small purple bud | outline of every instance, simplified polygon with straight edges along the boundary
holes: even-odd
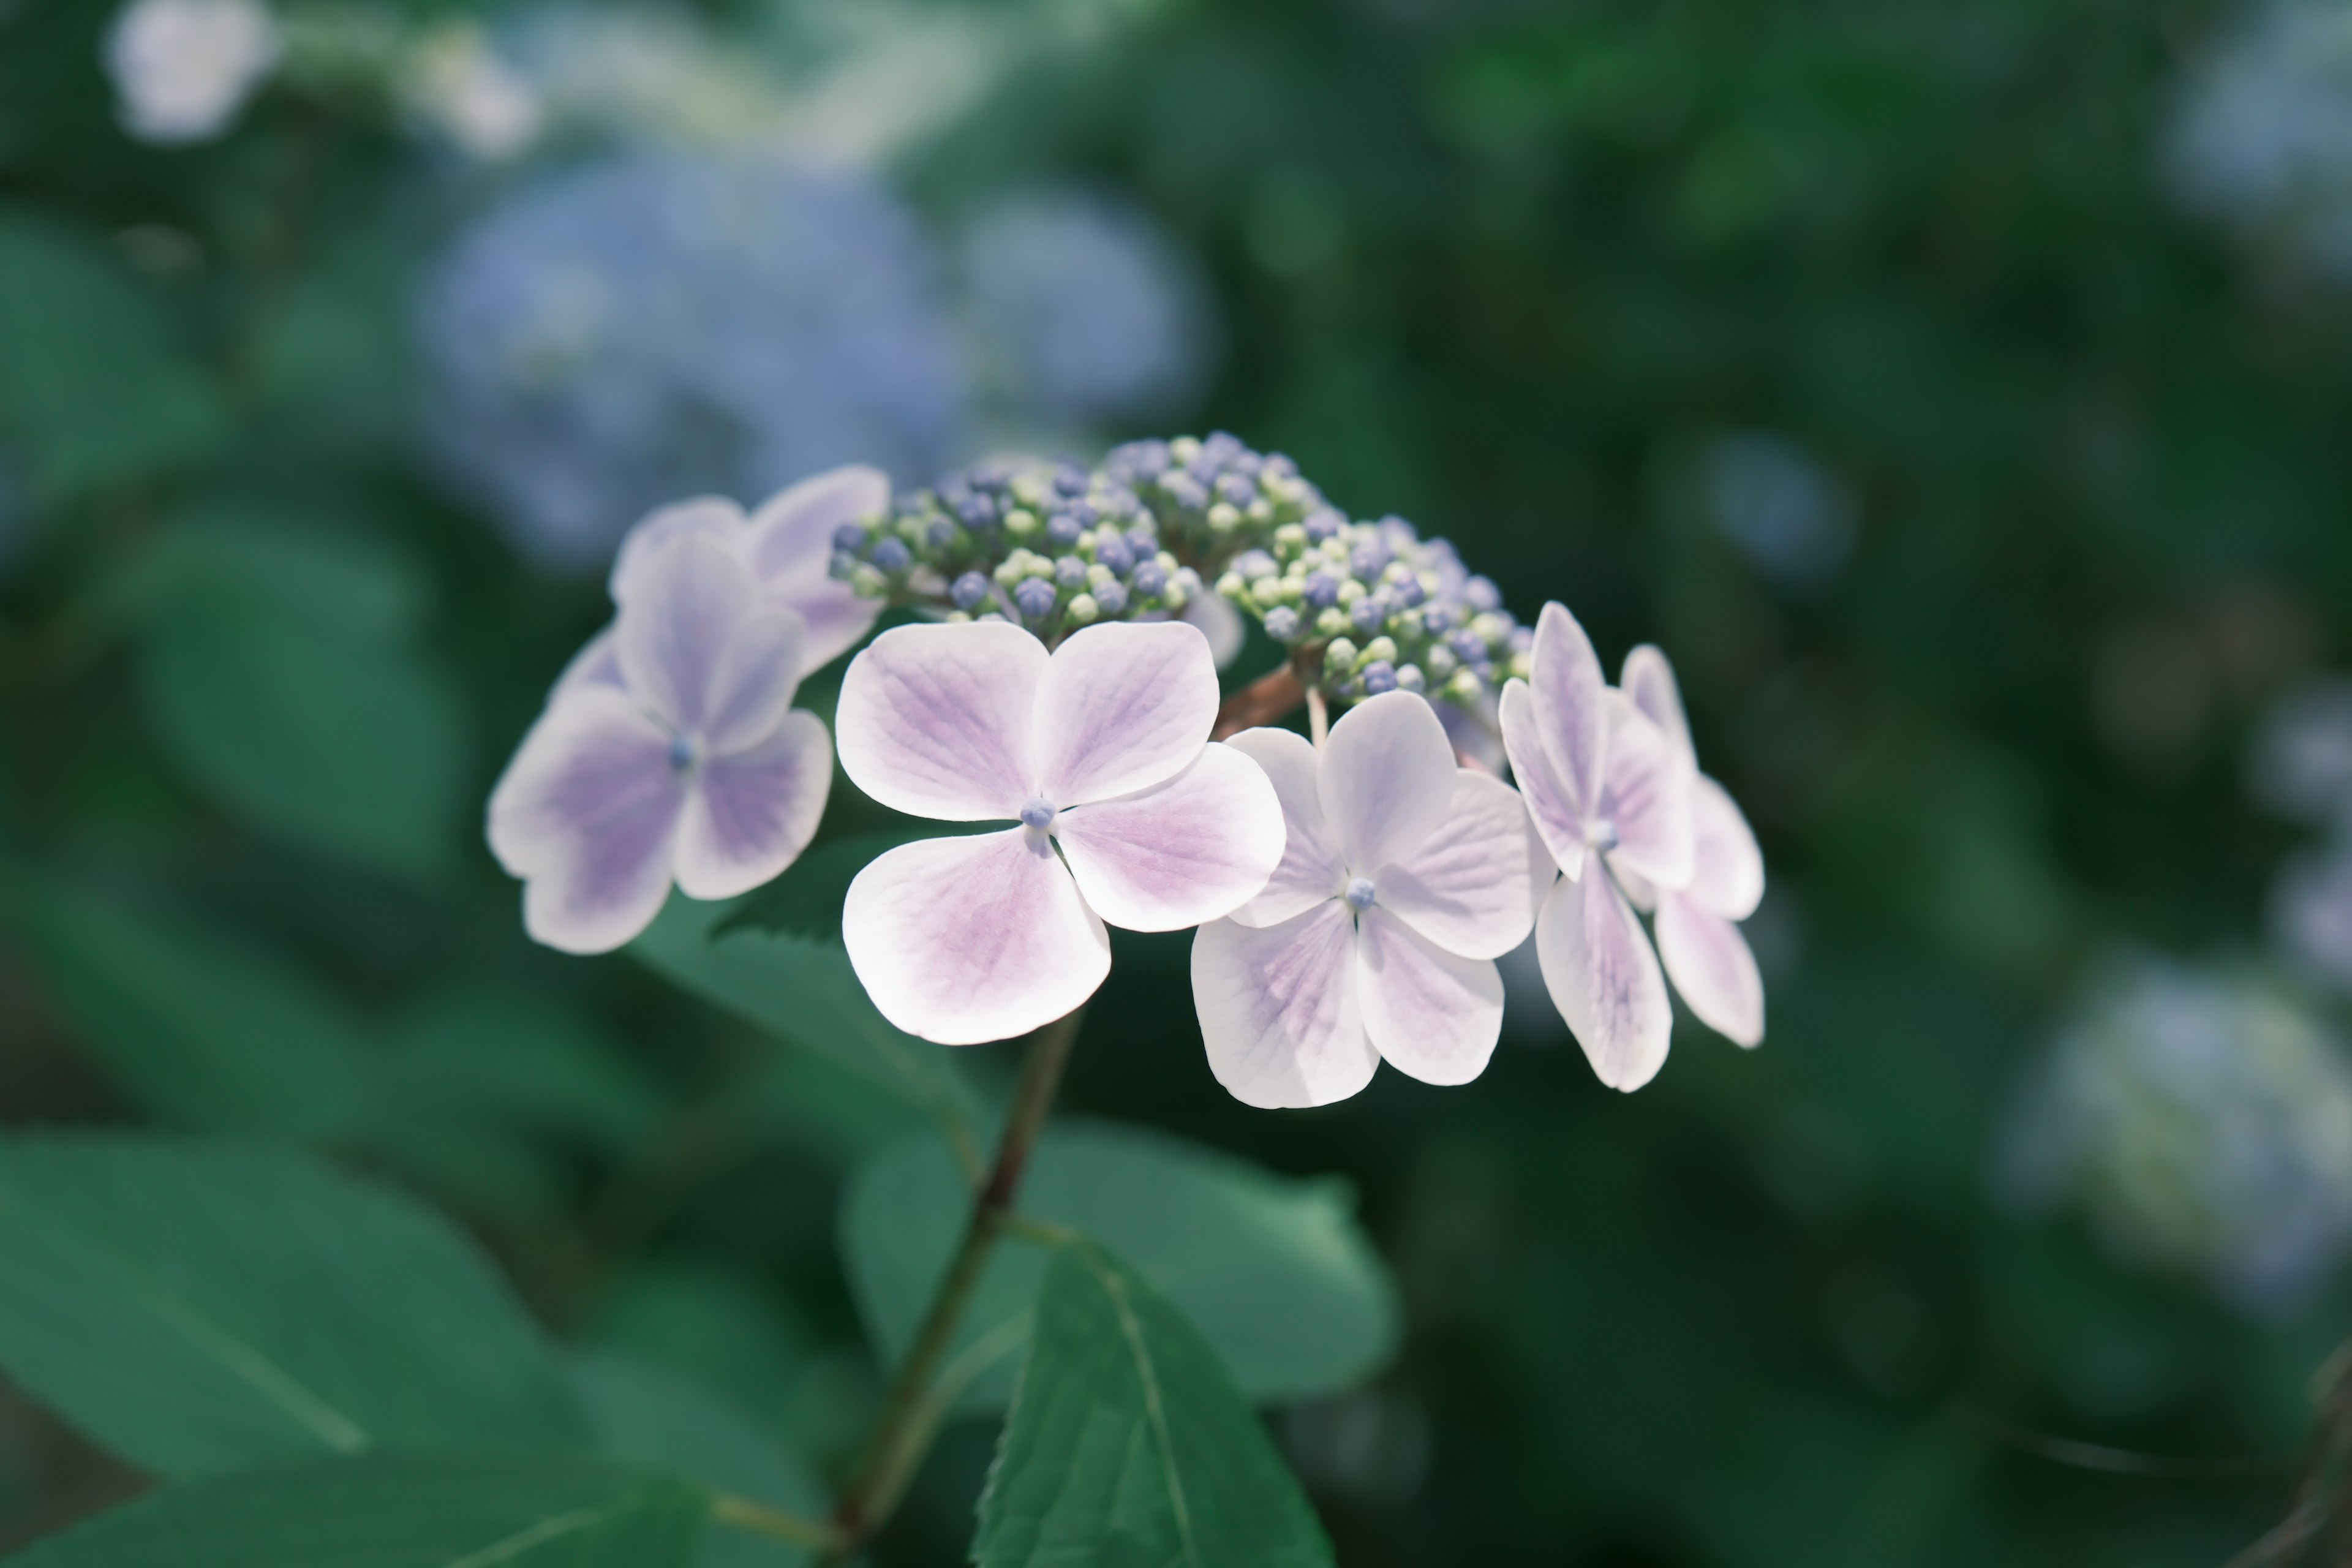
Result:
[[[1535,635],[1532,628],[1518,626],[1512,630],[1509,637],[1509,646],[1513,653],[1531,653]]]
[[[977,571],[968,571],[957,578],[950,589],[952,601],[958,609],[969,612],[988,598],[991,585],[989,578]]]
[[[1485,643],[1473,633],[1465,629],[1457,629],[1445,638],[1446,644],[1458,658],[1465,663],[1472,663],[1484,658],[1486,651]]]
[[[1501,605],[1501,595],[1497,587],[1491,580],[1482,575],[1470,577],[1464,589],[1464,598],[1473,610],[1482,613],[1494,611]]]
[[[1041,797],[1032,797],[1024,804],[1018,814],[1020,821],[1030,829],[1042,830],[1049,828],[1058,813],[1052,803]]]
[[[1273,557],[1266,551],[1254,549],[1244,552],[1234,560],[1231,568],[1247,582],[1276,574],[1279,569]]]
[[[1156,560],[1146,559],[1135,567],[1131,580],[1133,589],[1136,594],[1147,598],[1158,597],[1167,586],[1167,574]]]
[[[1133,567],[1135,560],[1134,552],[1124,538],[1114,534],[1098,540],[1096,551],[1096,562],[1117,574],[1124,574]]]
[[[1337,511],[1327,508],[1311,513],[1304,520],[1303,527],[1308,540],[1318,544],[1335,536],[1344,525],[1346,520]]]
[[[1336,604],[1339,596],[1339,580],[1327,572],[1318,571],[1307,576],[1301,589],[1301,597],[1309,606],[1319,610]]]
[[[834,550],[854,552],[862,548],[866,541],[866,531],[863,525],[856,522],[847,522],[837,527],[831,537]]]
[[[1120,583],[1113,581],[1090,590],[1102,615],[1107,617],[1116,616],[1124,613],[1128,606],[1129,597],[1128,589]]]
[[[1075,591],[1085,588],[1087,582],[1087,563],[1075,554],[1066,554],[1056,559],[1054,564],[1054,579],[1058,586]]]
[[[933,550],[944,550],[954,542],[958,531],[954,522],[946,517],[934,518],[926,527],[926,544]]]
[[[1416,576],[1409,576],[1402,583],[1397,584],[1395,590],[1399,602],[1402,607],[1410,608],[1417,607],[1423,604],[1426,596],[1425,592]]]
[[[1228,432],[1220,430],[1213,432],[1201,442],[1202,456],[1212,457],[1221,464],[1246,453],[1247,449],[1239,438]]]
[[[1296,464],[1286,454],[1276,452],[1265,455],[1262,463],[1262,473],[1284,479],[1295,478],[1298,472]]]
[[[867,559],[876,568],[885,573],[893,574],[905,571],[911,563],[911,552],[904,542],[893,535],[883,539],[875,544]]]
[[[1209,503],[1209,496],[1204,485],[1187,472],[1165,476],[1160,482],[1163,489],[1178,506],[1190,510],[1204,510]]]
[[[1054,489],[1065,496],[1082,496],[1087,488],[1089,478],[1086,470],[1073,463],[1064,462],[1056,468],[1053,479]]]
[[[958,516],[967,527],[977,529],[989,527],[997,521],[996,510],[992,499],[984,494],[971,493],[964,496],[956,502],[955,509]]]
[[[1278,605],[1266,612],[1264,617],[1264,626],[1269,637],[1279,642],[1290,642],[1298,635],[1300,618],[1297,610],[1287,605]]]
[[[1378,595],[1368,595],[1356,601],[1349,612],[1351,625],[1356,631],[1366,634],[1373,634],[1387,617],[1387,608]]]
[[[1424,628],[1433,635],[1443,633],[1454,626],[1455,619],[1454,606],[1443,601],[1432,603],[1423,610],[1423,618]]]
[[[1130,528],[1125,535],[1126,541],[1139,561],[1150,558],[1155,554],[1159,547],[1157,531],[1147,521]]]
[[[1397,685],[1394,667],[1390,661],[1376,661],[1360,671],[1364,692],[1369,696],[1378,695],[1395,689]]]
[[[1377,577],[1389,563],[1391,557],[1389,549],[1375,541],[1359,544],[1350,553],[1349,565],[1355,575],[1368,580]]]
[[[1401,517],[1391,514],[1381,520],[1380,526],[1383,536],[1392,549],[1416,542],[1418,539],[1417,531],[1410,522]]]
[[[1238,507],[1245,507],[1257,498],[1256,488],[1250,480],[1237,474],[1229,473],[1221,477],[1216,482],[1215,490],[1218,499]]]
[[[1023,580],[1013,591],[1013,602],[1024,616],[1033,620],[1042,619],[1054,609],[1057,596],[1053,584],[1044,579],[1033,577]]]
[[[1076,543],[1084,527],[1074,515],[1066,511],[1055,513],[1048,520],[1045,531],[1047,539],[1056,546],[1066,548]]]
[[[1130,487],[1163,472],[1170,464],[1170,452],[1166,441],[1149,439],[1127,443],[1113,449],[1105,459],[1105,468]]]

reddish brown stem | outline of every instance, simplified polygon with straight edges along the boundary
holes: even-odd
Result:
[[[1229,697],[1218,714],[1210,738],[1220,742],[1245,729],[1273,724],[1284,719],[1305,700],[1306,690],[1296,670],[1287,663]]]

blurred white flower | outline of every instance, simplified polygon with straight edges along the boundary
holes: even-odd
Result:
[[[2142,957],[2111,963],[2046,1058],[2028,1076],[2011,1107],[1998,1147],[1996,1182],[2009,1198],[2033,1208],[2081,1210],[2104,1239],[2130,1260],[2200,1277],[2240,1309],[2269,1314],[2301,1302],[2352,1252],[2352,1062],[2341,1043],[2285,992],[2252,975],[2216,973]]]
[[[493,48],[478,28],[460,24],[437,29],[420,44],[403,75],[402,95],[412,113],[468,154],[488,161],[502,161],[522,152],[539,135],[544,118],[535,88]]]
[[[2295,967],[2337,990],[2352,993],[2352,843],[2342,837],[2323,850],[2305,851],[2289,857],[2273,875],[2268,913],[2272,936]]]
[[[221,134],[278,58],[279,37],[269,12],[256,0],[136,0],[117,17],[105,41],[105,62],[118,95],[118,113],[128,132],[141,140],[162,144],[194,143]]]
[[[2270,706],[2257,728],[2246,760],[2248,789],[2258,802],[2284,816],[2314,824],[2352,818],[2352,682],[2339,678],[2312,681],[2291,690]]]

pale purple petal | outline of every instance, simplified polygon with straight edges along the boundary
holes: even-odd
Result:
[[[733,500],[719,497],[700,497],[658,508],[634,525],[623,538],[609,577],[609,590],[615,604],[625,604],[635,594],[640,569],[660,548],[689,534],[701,534],[749,561],[744,513]]]
[[[1216,668],[1223,670],[1238,656],[1245,643],[1246,627],[1240,612],[1220,595],[1205,592],[1192,595],[1178,614],[1181,620],[1198,628],[1207,641]]]
[[[1541,610],[1531,652],[1534,726],[1555,766],[1557,779],[1570,813],[1580,821],[1593,815],[1601,791],[1609,729],[1601,698],[1606,687],[1598,658],[1581,626],[1563,605],[1550,601]]]
[[[1666,656],[1653,645],[1642,644],[1630,650],[1622,668],[1620,687],[1639,710],[1654,723],[1681,753],[1694,762],[1696,755],[1676,679]]]
[[[491,795],[488,835],[494,853],[509,874],[526,879],[525,925],[534,939],[570,952],[606,952],[628,941],[657,913],[670,880],[672,839],[684,793],[684,784],[670,760],[670,737],[616,688],[589,686],[551,705],[532,728]]]
[[[1555,875],[1554,861],[1533,826],[1518,793],[1489,776],[1464,768],[1457,772],[1453,801],[1445,821],[1406,858],[1371,873],[1378,904],[1436,945],[1467,958],[1494,960],[1525,940]]]
[[[1086,905],[1045,835],[1021,826],[1006,832],[920,841],[890,850],[867,865],[851,883],[843,911],[843,938],[854,968],[879,1012],[897,1027],[921,1037],[953,1046],[1022,1036],[1068,1013],[1094,994],[1109,970],[1109,949],[1104,924]]]
[[[1246,754],[1227,745],[1212,743],[1176,778],[1135,795],[1074,808],[1058,816],[1053,830],[1081,893],[1097,914],[1111,925],[1136,931],[1174,931],[1223,917],[1259,892],[1283,856],[1286,836],[1280,804],[1263,770]]]
[[[604,686],[625,690],[625,684],[619,663],[614,628],[609,624],[577,652],[560,675],[548,695],[550,704],[572,690],[584,686]]]
[[[1514,778],[1534,825],[1559,868],[1573,881],[1582,877],[1587,851],[1583,819],[1560,780],[1558,768],[1543,744],[1535,720],[1536,700],[1527,683],[1514,679],[1505,686],[1500,701],[1500,723]]]
[[[743,559],[703,532],[688,532],[647,549],[632,570],[628,598],[623,602],[614,627],[617,657],[631,694],[678,734],[697,733],[709,712],[714,678],[721,651],[758,605],[758,589]]]
[[[1459,770],[1443,724],[1427,700],[1411,692],[1395,691],[1373,697],[1349,709],[1332,727],[1318,758],[1318,795],[1349,870],[1360,876],[1408,856],[1436,830],[1449,811]]]
[[[1237,923],[1258,928],[1282,923],[1341,892],[1347,880],[1345,866],[1320,803],[1317,752],[1306,738],[1291,731],[1260,728],[1243,731],[1225,742],[1257,763],[1272,784],[1281,806],[1286,832],[1284,855],[1262,891],[1230,915]]]
[[[1655,921],[1658,952],[1674,987],[1698,1019],[1743,1047],[1758,1046],[1764,1035],[1765,997],[1759,967],[1737,924],[1702,907],[1692,898],[1671,892],[1661,895]]]
[[[708,755],[720,756],[739,752],[762,742],[774,731],[790,706],[803,664],[804,626],[796,613],[783,607],[758,608],[741,621],[719,654],[711,683],[709,710],[698,740]]]
[[[807,629],[801,675],[805,678],[856,646],[866,637],[885,606],[880,599],[860,596],[845,584],[827,579],[796,587],[772,587],[767,590],[768,602],[793,610],[802,616]]]
[[[1031,737],[1036,691],[1049,662],[1045,646],[1027,631],[1005,623],[975,623],[899,626],[883,634],[852,661],[844,678],[835,728],[842,767],[860,790],[882,805],[910,815],[945,820],[1013,819],[1035,790]]]
[[[1765,867],[1758,843],[1740,809],[1718,783],[1703,774],[1696,775],[1693,800],[1695,844],[1693,878],[1686,890],[1691,900],[1701,907],[1734,921],[1745,920],[1759,904],[1765,886]]]
[[[829,662],[864,638],[884,606],[879,599],[864,597],[830,575],[833,533],[843,523],[858,521],[887,510],[891,491],[887,476],[870,467],[849,466],[804,479],[763,503],[750,521],[750,549],[754,569],[770,601],[794,608],[807,624],[808,637],[803,655],[803,674]]]
[[[1034,731],[1037,792],[1060,808],[1134,793],[1170,779],[1191,763],[1207,742],[1221,700],[1215,669],[1205,637],[1181,622],[1104,624],[1076,631],[1056,648],[1037,689]]]
[[[1608,856],[1612,866],[1621,864],[1661,889],[1686,886],[1692,875],[1695,852],[1693,795],[1696,773],[1686,757],[1620,692],[1606,693],[1611,726],[1607,773],[1598,811],[1614,829],[1617,842]]]
[[[754,747],[706,760],[697,771],[680,821],[675,854],[675,875],[680,889],[692,898],[709,900],[735,897],[775,878],[798,857],[814,833],[825,804],[832,777],[832,747],[823,722],[806,711],[784,712],[770,735]]]
[[[1285,922],[1260,929],[1221,921],[1201,927],[1192,949],[1191,968],[1196,1008],[1211,1068],[1220,1083],[1243,1102],[1261,1108],[1298,1108],[1328,1104],[1356,1094],[1371,1079],[1380,1059],[1364,1030],[1356,973],[1354,922],[1345,904],[1332,900]]]
[[[1410,1076],[1432,1084],[1458,1086],[1482,1074],[1499,1037],[1504,1001],[1502,980],[1494,962],[1463,957],[1442,950],[1376,905],[1360,915],[1357,943],[1358,985],[1367,1032],[1384,1060]]]
[[[1636,917],[1607,875],[1598,874],[1556,885],[1538,919],[1536,944],[1547,988],[1602,1083],[1629,1093],[1648,1082],[1664,1062],[1670,1039],[1671,1008],[1658,961]]]

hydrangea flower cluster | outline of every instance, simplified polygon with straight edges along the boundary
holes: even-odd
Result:
[[[1108,929],[1196,931],[1192,964],[1195,1007],[1213,1072],[1238,1099],[1261,1107],[1324,1105],[1362,1089],[1383,1060],[1426,1083],[1464,1084],[1482,1073],[1500,1034],[1503,988],[1495,961],[1534,933],[1548,987],[1603,1082],[1631,1091],[1657,1073],[1671,1027],[1668,980],[1701,1020],[1745,1047],[1763,1036],[1763,984],[1738,927],[1763,894],[1763,858],[1730,795],[1699,772],[1671,668],[1656,648],[1636,647],[1612,689],[1580,626],[1556,603],[1526,632],[1445,546],[1393,520],[1349,524],[1285,460],[1222,436],[1121,447],[1099,469],[1025,458],[982,463],[895,502],[879,471],[846,468],[803,481],[751,512],[710,497],[656,510],[625,539],[612,579],[616,621],[572,662],[490,802],[492,847],[526,887],[526,923],[540,940],[580,952],[617,947],[651,921],[673,881],[689,898],[730,897],[782,872],[808,843],[824,800],[828,737],[789,700],[805,672],[863,641],[887,601],[921,613],[857,651],[844,676],[832,738],[847,778],[877,804],[911,816],[1001,828],[911,842],[878,856],[853,879],[843,908],[843,943],[877,1010],[904,1031],[947,1045],[1025,1035],[1083,1005],[1109,973]],[[1229,721],[1209,636],[1175,617],[1230,602],[1288,645],[1286,701],[1308,703],[1313,737]],[[1517,788],[1470,756],[1444,710],[1496,725]],[[1318,699],[1350,704],[1330,725]]]

